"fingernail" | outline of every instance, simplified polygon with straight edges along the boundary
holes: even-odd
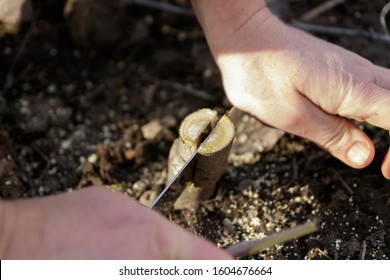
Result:
[[[358,142],[352,146],[349,150],[347,154],[348,159],[354,164],[359,166],[364,164],[367,160],[369,156],[369,150],[366,145],[361,142]]]

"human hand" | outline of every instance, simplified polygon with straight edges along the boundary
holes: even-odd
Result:
[[[218,36],[207,31],[209,44],[222,73],[224,86],[227,95],[234,105],[267,124],[311,140],[351,167],[358,168],[366,167],[374,158],[375,148],[368,136],[349,120],[365,121],[378,127],[390,130],[390,70],[375,65],[360,56],[335,45],[326,42],[298,30],[288,27],[264,8],[256,13],[236,29],[225,34],[219,30]],[[382,164],[382,174],[390,180],[390,158],[388,154]]]
[[[0,239],[0,251],[1,259],[228,259],[232,257],[212,244],[212,243],[192,235],[179,227],[169,222],[157,213],[142,206],[121,194],[104,187],[90,187],[78,191],[44,198],[39,198],[20,201],[1,201],[0,212],[6,223],[2,228],[2,233]]]

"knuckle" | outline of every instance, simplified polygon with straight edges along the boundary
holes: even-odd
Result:
[[[347,132],[346,124],[345,120],[341,119],[339,119],[339,120],[335,122],[333,126],[330,127],[321,133],[319,134],[319,138],[318,140],[320,145],[326,150],[334,154],[340,154],[347,143],[347,135],[346,130]]]
[[[375,105],[377,100],[376,95],[376,85],[372,81],[368,81],[362,83],[355,87],[347,91],[341,104],[338,111],[338,114],[345,117],[352,118],[359,121],[364,121],[370,118],[377,111]],[[365,110],[361,110],[362,107]]]

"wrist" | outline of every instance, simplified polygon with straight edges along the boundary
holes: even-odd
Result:
[[[196,13],[198,20],[202,27],[210,48],[214,56],[221,52],[227,52],[243,39],[247,41],[250,40],[257,40],[254,35],[262,37],[262,33],[266,33],[269,28],[266,23],[272,18],[278,19],[269,11],[264,1],[254,0],[239,1],[241,0],[215,0],[211,1],[203,0],[192,0],[192,4]]]

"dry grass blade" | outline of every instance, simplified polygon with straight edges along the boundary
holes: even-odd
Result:
[[[390,10],[390,2],[383,7],[381,12],[380,15],[380,22],[385,33],[385,34],[389,35],[389,33],[386,21],[386,17],[388,13]]]
[[[173,4],[158,1],[150,0],[123,0],[121,1],[123,5],[128,4],[136,4],[156,9],[173,13],[178,14],[189,16],[194,16],[194,11],[190,8],[181,7]]]
[[[259,240],[255,240],[245,241],[239,242],[231,246],[226,249],[228,253],[235,257],[240,257],[252,255],[262,250],[270,247],[277,244],[307,235],[313,233],[318,230],[317,221],[311,221],[304,224],[296,226],[287,230],[283,230],[270,236],[263,238]]]
[[[364,260],[365,258],[367,246],[366,240],[364,240],[361,244],[361,248],[360,252],[359,257],[360,260]]]
[[[307,12],[301,16],[301,20],[305,21],[309,21],[322,14],[330,10],[336,6],[346,1],[344,0],[329,0],[325,2]]]
[[[390,36],[386,34],[382,34],[380,33],[363,30],[356,29],[344,28],[330,26],[318,25],[295,21],[290,24],[292,26],[299,29],[309,32],[313,32],[334,35],[339,35],[350,36],[363,37],[368,38],[374,40],[386,42],[390,42]]]

